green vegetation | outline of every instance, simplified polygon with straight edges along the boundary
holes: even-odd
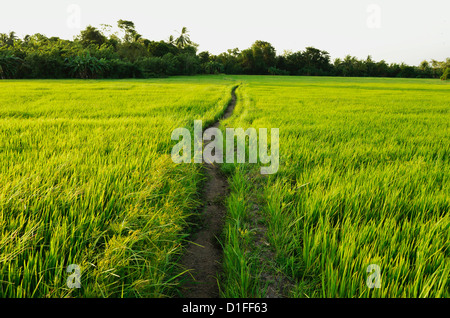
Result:
[[[280,127],[280,171],[276,174],[262,178],[254,164],[225,165],[223,170],[230,174],[231,192],[228,202],[228,218],[224,239],[224,277],[221,288],[223,296],[238,297],[267,296],[267,276],[283,273],[286,281],[285,286],[279,286],[285,297],[449,297],[450,187],[450,106],[448,85],[432,80],[363,79],[260,77],[236,77],[244,83],[238,90],[238,103],[234,115],[222,125],[229,127]],[[267,248],[275,255],[268,263],[258,243],[258,231],[262,225],[255,223],[254,210],[262,210],[256,220],[266,227]],[[366,285],[369,264],[378,264],[381,270],[381,288],[369,289]]]
[[[220,117],[229,101],[231,88],[240,83],[236,92],[238,99],[233,115],[222,123],[222,128],[280,128],[280,168],[275,175],[261,175],[258,164],[223,164],[222,169],[229,179],[231,193],[226,200],[227,216],[221,242],[223,249],[223,272],[218,280],[222,297],[266,297],[276,289],[283,297],[449,297],[450,187],[450,107],[448,83],[435,79],[400,79],[263,76],[197,76],[144,80],[7,80],[0,83],[0,297],[162,297],[178,295],[179,279],[183,271],[178,262],[185,242],[194,227],[191,218],[202,204],[200,194],[205,176],[199,164],[173,164],[170,155],[172,146],[171,133],[177,127],[193,128],[193,120],[202,120],[205,127]],[[66,285],[68,264],[79,264],[82,270],[82,289],[69,289]],[[369,264],[378,264],[381,270],[381,288],[369,289],[366,285]],[[129,39],[140,39],[130,24],[123,23]],[[90,64],[79,64],[79,71],[91,77]]]
[[[450,68],[448,67],[447,67],[444,72],[442,76],[441,75],[441,80],[448,80],[448,77],[450,73]]]
[[[182,250],[181,246],[190,230],[188,219],[201,204],[198,196],[203,178],[200,165],[175,165],[171,159],[171,131],[178,127],[191,127],[194,119],[201,119],[206,123],[215,121],[229,102],[232,82],[220,79],[176,78],[156,81],[131,80],[127,81],[5,81],[0,83],[0,297],[157,297],[172,296],[176,293],[174,280],[181,271],[176,262]],[[82,289],[70,289],[65,285],[69,274],[65,272],[69,264],[79,264],[82,272]]]
[[[418,66],[393,63],[388,64],[385,60],[376,62],[369,55],[364,61],[348,55],[343,59],[338,58],[332,61],[329,52],[308,46],[304,51],[292,52],[288,51],[277,55],[275,48],[268,42],[257,40],[251,47],[241,51],[237,48],[231,49],[215,56],[206,51],[197,53],[198,45],[191,40],[189,30],[184,26],[177,36],[171,36],[165,41],[155,41],[143,38],[136,29],[133,21],[119,20],[117,24],[118,32],[112,32],[112,26],[103,24],[101,29],[88,25],[73,41],[38,34],[28,35],[20,40],[13,31],[8,34],[0,33],[0,78],[36,78],[40,79],[57,78],[139,78],[165,77],[176,75],[212,74],[299,75],[360,77],[440,78],[450,66],[450,57],[443,61],[424,61]]]

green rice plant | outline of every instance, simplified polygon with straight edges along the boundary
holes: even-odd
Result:
[[[222,269],[222,274],[219,280],[219,285],[221,297],[230,298],[234,298],[263,297],[264,294],[259,277],[261,273],[258,265],[259,261],[259,256],[252,247],[253,241],[253,234],[250,227],[249,212],[251,201],[248,199],[253,188],[249,183],[246,174],[240,173],[242,166],[237,166],[235,172],[231,177],[231,194],[227,200],[227,216],[221,241],[223,250]]]
[[[277,174],[266,177],[264,185],[254,190],[264,198],[268,241],[275,246],[277,264],[280,269],[297,282],[290,295],[294,297],[449,297],[450,187],[450,116],[449,85],[438,80],[351,78],[238,76],[234,78],[244,83],[238,91],[238,104],[234,116],[226,121],[226,126],[263,128],[278,127],[280,131],[280,168]],[[381,288],[369,288],[367,282],[371,273],[367,271],[371,264],[379,265]],[[256,170],[255,166],[244,170],[239,170],[251,179]],[[230,178],[232,187],[236,180]]]
[[[275,175],[255,177],[259,165],[226,163],[221,167],[229,176],[231,193],[226,202],[227,218],[221,243],[223,247],[223,273],[219,280],[222,297],[266,297],[261,250],[255,247],[255,223],[252,205],[257,197],[262,213],[266,238],[274,252],[273,264],[296,284],[290,290],[291,297],[449,297],[450,156],[448,83],[437,80],[256,76],[200,76],[147,80],[91,81],[2,81],[0,88],[0,297],[165,297],[177,294],[178,278],[182,272],[177,263],[191,229],[188,219],[201,205],[199,194],[204,178],[200,164],[174,164],[170,158],[172,129],[183,127],[193,129],[193,120],[202,120],[205,127],[221,118],[229,101],[231,88],[239,81],[238,100],[233,116],[223,122],[223,127],[242,128],[280,128],[280,168]],[[67,268],[72,263],[81,267],[81,288],[69,289]],[[371,263],[380,267],[381,288],[369,288],[367,283]]]
[[[179,127],[190,127],[194,120],[213,121],[223,112],[228,103],[233,82],[217,78],[209,80],[201,78],[175,78],[159,80],[89,81],[74,80],[60,81],[1,81],[0,87],[0,297],[166,297],[176,294],[177,278],[181,273],[176,262],[182,253],[184,244],[190,230],[187,219],[201,206],[199,195],[204,176],[200,165],[178,165],[172,162],[170,154],[173,143],[170,138],[172,130]],[[70,264],[77,264],[81,269],[81,288],[71,288],[66,284],[70,274],[66,270]]]

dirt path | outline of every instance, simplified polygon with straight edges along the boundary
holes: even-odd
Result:
[[[182,290],[182,297],[189,298],[215,298],[219,297],[217,278],[220,268],[222,253],[220,245],[217,239],[220,235],[223,227],[226,208],[224,205],[224,201],[228,193],[228,185],[226,177],[221,174],[220,166],[204,162],[205,171],[207,175],[207,180],[204,187],[204,197],[205,203],[202,215],[202,220],[201,229],[193,236],[181,261],[181,265],[185,268],[190,270],[190,274],[186,275],[186,281],[183,285]],[[234,87],[231,92],[232,98],[222,118],[225,119],[231,116],[236,104],[236,98],[235,91],[237,87]],[[221,125],[219,120],[211,126],[206,128],[214,127],[218,128]]]

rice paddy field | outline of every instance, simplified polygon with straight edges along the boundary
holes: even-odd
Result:
[[[161,297],[173,294],[172,283],[180,271],[175,262],[181,251],[181,246],[189,230],[187,219],[200,205],[198,194],[203,177],[199,165],[175,165],[171,159],[171,133],[174,128],[192,126],[194,119],[201,119],[205,122],[212,121],[221,114],[229,99],[230,81],[223,80],[203,81],[191,77],[180,80],[144,81],[0,81],[0,297]],[[69,289],[66,284],[69,274],[65,271],[69,264],[80,265],[82,276],[81,289]]]
[[[281,272],[287,287],[284,291],[285,297],[449,297],[450,189],[450,93],[448,84],[429,80],[251,77],[243,79],[244,83],[238,90],[238,103],[234,117],[225,123],[231,127],[280,127],[280,168],[277,174],[262,179],[253,165],[228,166],[233,190],[228,201],[229,216],[224,265],[227,271],[223,289],[225,296],[266,297],[270,291],[271,282],[263,278],[271,272],[274,279]],[[380,269],[380,288],[367,288],[368,268],[372,263]],[[262,226],[267,239],[258,244],[258,231]],[[261,255],[272,255],[274,262],[265,262]]]
[[[218,75],[147,80],[88,81],[69,80],[0,81],[0,297],[172,297],[178,295],[179,279],[184,273],[178,262],[185,242],[195,227],[191,220],[202,206],[201,192],[205,176],[201,164],[174,164],[171,159],[171,132],[178,127],[193,128],[193,120],[203,120],[205,126],[218,120],[228,105],[232,88],[237,85],[237,103],[232,116],[222,122],[221,128],[280,128],[280,167],[275,175],[260,175],[258,164],[223,164],[221,168],[229,183],[229,193],[224,202],[227,212],[223,235],[219,238],[223,250],[222,271],[218,280],[221,297],[449,297],[450,187],[450,85],[438,80],[261,76],[222,76]],[[66,267],[78,263],[82,270],[82,288],[68,289]],[[380,288],[369,288],[366,283],[370,273],[366,270],[371,263],[380,267]]]

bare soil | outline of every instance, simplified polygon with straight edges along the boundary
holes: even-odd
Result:
[[[227,178],[222,174],[218,165],[205,162],[203,163],[207,176],[207,180],[204,187],[204,206],[201,217],[202,221],[200,230],[194,234],[186,248],[186,252],[181,261],[181,267],[189,270],[189,274],[185,275],[185,281],[181,289],[183,298],[219,298],[219,291],[217,279],[220,269],[222,251],[217,237],[220,237],[224,223],[226,208],[224,204],[225,199],[228,194],[228,185]],[[236,103],[235,87],[231,92],[232,98],[222,118],[223,119],[230,117],[233,113]],[[221,121],[218,121],[209,127],[219,127]]]

